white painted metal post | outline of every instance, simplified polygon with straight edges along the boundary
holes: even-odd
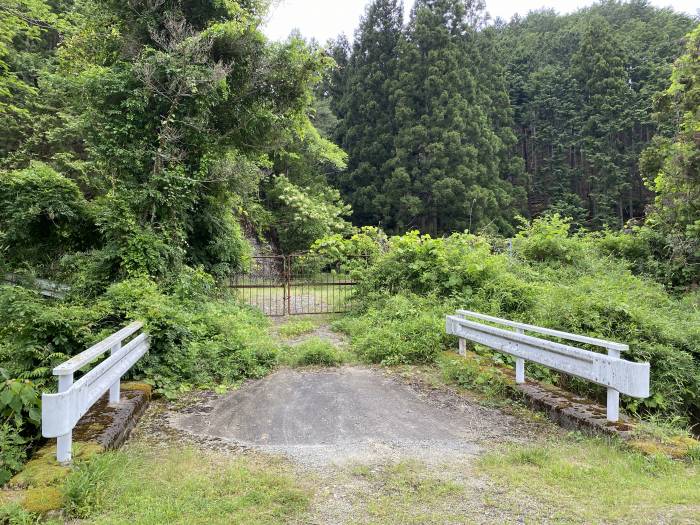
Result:
[[[516,358],[516,384],[523,384],[526,382],[525,373],[525,360],[521,358]],[[525,330],[516,327],[516,333],[523,334]]]
[[[459,355],[462,355],[460,356],[465,357],[466,355],[466,340],[464,339],[459,339]]]
[[[607,388],[607,419],[611,422],[619,422],[619,415],[620,393],[616,390],[612,388]],[[618,350],[612,349],[608,349],[608,355],[613,358],[620,359],[622,353]]]
[[[121,378],[117,378],[117,380],[111,386],[109,390],[109,404],[112,405],[118,404],[120,401],[120,384]],[[117,342],[111,349],[111,355],[113,355],[121,349],[121,342]]]
[[[67,433],[57,438],[57,459],[59,463],[69,463],[72,459],[72,430]],[[58,376],[58,392],[61,393],[70,389],[73,383],[73,373],[69,373],[67,374]],[[68,417],[67,413],[65,416]]]

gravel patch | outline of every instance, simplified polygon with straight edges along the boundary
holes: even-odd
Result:
[[[330,464],[342,465],[348,463],[413,458],[433,465],[454,458],[478,454],[487,446],[502,442],[521,442],[532,437],[533,427],[520,419],[494,408],[490,408],[436,389],[424,390],[398,376],[379,369],[353,366],[327,370],[281,370],[263,380],[245,384],[238,390],[222,397],[210,396],[189,410],[182,411],[171,418],[170,425],[180,432],[268,453],[284,455],[304,465],[320,467]]]

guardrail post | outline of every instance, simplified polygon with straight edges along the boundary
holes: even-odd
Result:
[[[619,415],[620,393],[616,390],[612,388],[607,388],[607,419],[611,422],[619,422]],[[608,349],[608,355],[613,358],[620,359],[621,357],[621,352],[613,349]]]
[[[112,405],[120,403],[120,386],[121,378],[117,378],[117,380],[111,386],[109,390],[109,404]],[[117,342],[111,349],[111,356],[121,349],[121,342]]]
[[[525,360],[521,358],[516,358],[516,384],[523,384],[526,382],[525,373]],[[516,327],[516,333],[520,334],[524,334],[524,330]]]
[[[466,340],[460,338],[459,341],[459,355],[463,357],[466,357]]]
[[[72,459],[72,430],[67,433],[57,438],[57,459],[59,463],[70,463]],[[73,373],[66,374],[58,375],[58,392],[62,393],[70,389],[73,383],[74,377]],[[68,413],[63,416],[68,418]]]

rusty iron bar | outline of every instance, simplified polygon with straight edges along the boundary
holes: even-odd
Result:
[[[253,256],[250,268],[246,271],[233,276],[230,281],[230,287],[239,291],[239,297],[245,302],[262,310],[267,315],[274,316],[346,313],[352,306],[353,290],[357,283],[350,278],[340,262],[330,262],[321,256],[305,253],[299,253],[291,255]],[[356,259],[369,259],[359,255]]]

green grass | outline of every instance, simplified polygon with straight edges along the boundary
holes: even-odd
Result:
[[[646,456],[624,450],[601,439],[582,438],[575,435],[540,445],[514,445],[488,454],[479,461],[479,468],[509,493],[518,492],[515,498],[493,498],[491,503],[497,506],[518,506],[517,498],[527,498],[551,510],[550,520],[559,523],[692,523],[691,516],[700,516],[700,465],[674,461],[662,456]]]
[[[67,509],[71,515],[85,519],[92,524],[136,524],[142,525],[179,524],[222,524],[271,525],[293,521],[306,512],[311,496],[294,479],[279,461],[267,459],[263,462],[250,458],[233,458],[179,449],[147,449],[143,447],[132,447],[128,451],[107,453],[81,465],[70,477],[66,486]]]
[[[462,523],[462,517],[457,514],[452,503],[457,499],[464,497],[464,488],[450,480],[442,478],[430,471],[420,462],[407,461],[396,464],[371,468],[360,464],[351,470],[352,475],[362,479],[369,483],[370,489],[359,496],[358,506],[354,511],[350,523],[368,523],[385,525]]]
[[[285,338],[294,338],[314,331],[317,326],[314,322],[308,319],[299,318],[301,319],[294,319],[287,322],[279,328],[279,334]]]
[[[350,360],[350,355],[334,346],[331,342],[318,338],[311,338],[287,349],[280,354],[280,360],[281,364],[289,366],[320,366],[333,367],[338,366]]]
[[[52,519],[45,519],[39,516],[24,511],[18,503],[4,503],[0,499],[0,524],[7,525],[58,525],[64,522]]]

